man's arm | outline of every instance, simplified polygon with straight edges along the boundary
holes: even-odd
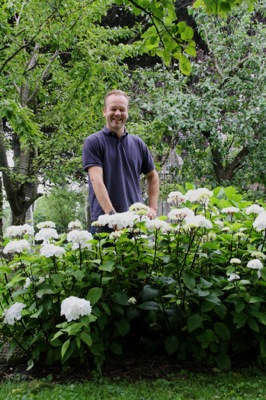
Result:
[[[100,205],[104,212],[104,213],[108,213],[113,210],[114,210],[114,208],[111,202],[105,185],[103,179],[103,171],[101,167],[97,166],[93,166],[88,169],[88,171],[89,177],[96,197]]]
[[[150,210],[149,216],[151,219],[156,217],[157,212],[158,208],[159,187],[159,178],[158,174],[156,170],[153,170],[146,174],[147,185],[148,203]]]

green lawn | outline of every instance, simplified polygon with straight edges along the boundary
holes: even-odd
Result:
[[[159,379],[152,381],[138,381],[134,383],[118,379],[113,380],[107,379],[101,379],[90,381],[83,383],[73,383],[65,384],[51,383],[45,380],[24,381],[18,378],[9,381],[5,381],[0,384],[0,400],[30,400],[34,399],[39,400],[191,400],[195,399],[200,400],[259,400],[266,399],[266,374],[261,371],[247,370],[243,372],[237,372],[210,374],[194,374],[184,371],[166,379]]]

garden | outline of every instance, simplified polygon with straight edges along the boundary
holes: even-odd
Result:
[[[1,294],[1,322],[0,326],[2,347],[8,347],[8,357],[17,352],[27,360],[27,370],[34,369],[38,365],[59,365],[64,369],[74,363],[91,365],[99,375],[111,356],[120,358],[130,350],[165,354],[178,363],[187,362],[201,363],[223,371],[230,370],[235,359],[245,359],[250,353],[258,366],[264,367],[266,357],[265,270],[266,212],[265,203],[247,201],[232,187],[217,187],[213,191],[188,184],[169,194],[167,200],[170,206],[169,214],[150,221],[146,216],[149,207],[139,203],[133,204],[128,212],[100,217],[96,224],[116,227],[111,234],[101,233],[95,238],[76,221],[70,222],[68,233],[59,235],[53,222],[48,220],[38,224],[35,231],[31,225],[11,226],[6,229],[2,253],[0,286]]]

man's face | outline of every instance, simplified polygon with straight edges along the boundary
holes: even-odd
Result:
[[[107,97],[106,102],[104,109],[104,115],[106,119],[106,124],[107,128],[116,133],[120,135],[124,133],[125,124],[128,118],[128,102],[127,98],[122,95],[116,95],[114,94]]]

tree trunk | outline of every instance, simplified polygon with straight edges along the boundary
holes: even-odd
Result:
[[[12,216],[11,225],[23,225],[26,221],[26,213],[28,209],[35,201],[39,197],[37,189],[38,189],[38,184],[37,177],[32,173],[31,169],[32,159],[37,157],[35,149],[25,152],[21,151],[19,144],[14,151],[15,158],[14,162],[15,164],[13,169],[8,165],[7,150],[5,145],[3,120],[0,118],[0,168],[3,174],[3,183],[7,198],[11,209]],[[13,138],[16,138],[15,134]]]

